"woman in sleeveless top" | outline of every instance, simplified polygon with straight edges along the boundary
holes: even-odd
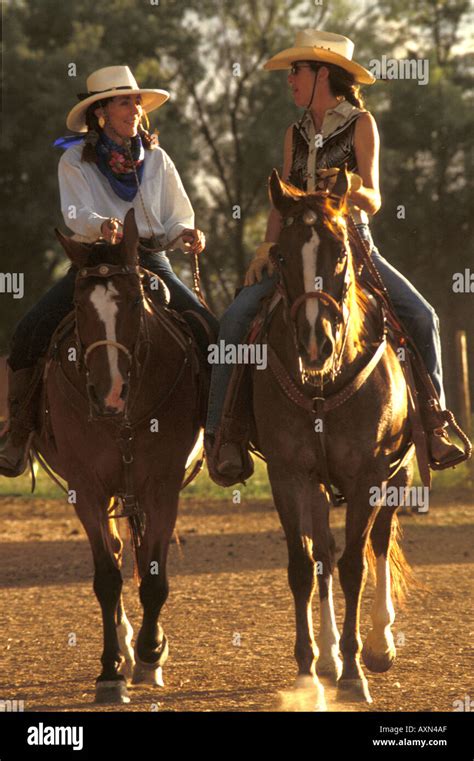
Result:
[[[80,135],[59,139],[55,144],[67,149],[60,159],[58,172],[62,211],[65,223],[74,233],[74,239],[92,243],[101,238],[113,243],[119,242],[126,211],[133,207],[140,238],[139,257],[141,264],[159,276],[166,284],[170,293],[170,307],[180,312],[191,310],[198,315],[184,314],[203,352],[207,354],[208,338],[202,320],[208,324],[210,335],[216,335],[218,322],[174,273],[166,253],[167,246],[201,253],[205,244],[204,234],[194,227],[194,212],[174,163],[142,123],[148,113],[164,104],[170,95],[164,90],[139,88],[128,66],[112,66],[95,71],[87,80],[88,92],[78,96],[81,100],[68,114],[67,127]],[[73,308],[75,270],[71,267],[66,275],[51,288],[17,325],[12,341],[9,359],[9,434],[0,452],[0,474],[15,477],[23,472],[35,424],[38,390],[31,392],[37,361],[46,352],[54,330]]]
[[[405,277],[383,258],[373,244],[369,226],[369,215],[375,214],[381,206],[379,183],[379,138],[375,119],[363,106],[358,84],[372,84],[376,80],[367,70],[352,60],[353,43],[344,36],[307,29],[297,35],[295,45],[271,58],[264,66],[267,70],[290,69],[288,80],[296,106],[305,108],[302,120],[286,129],[282,179],[308,192],[317,188],[319,178],[330,170],[347,166],[350,180],[348,195],[350,209],[360,234],[370,244],[372,257],[382,277],[399,318],[406,327],[420,352],[438,395],[441,409],[445,408],[438,318],[434,310]],[[273,208],[269,216],[265,241],[259,246],[245,278],[245,286],[222,318],[219,339],[231,344],[242,342],[263,298],[274,288],[275,282],[268,251],[278,239],[281,223],[280,214]],[[237,480],[242,470],[241,450],[234,442],[223,442],[218,452],[213,448],[232,368],[226,364],[213,365],[206,433],[207,450],[219,474]],[[448,438],[443,417],[439,413],[434,429],[428,432],[431,460],[446,465],[463,453]]]

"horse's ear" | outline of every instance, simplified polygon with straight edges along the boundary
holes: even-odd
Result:
[[[138,243],[139,237],[138,230],[135,219],[135,212],[132,207],[127,213],[124,220],[123,233],[121,244],[120,242],[122,256],[128,264],[135,264],[138,256]]]
[[[291,195],[287,192],[285,183],[283,183],[277,170],[273,169],[272,173],[269,180],[269,193],[271,202],[277,211],[283,216],[294,200]]]
[[[66,236],[56,227],[54,231],[66,254],[73,264],[78,268],[85,266],[90,253],[90,248],[70,237]]]
[[[345,164],[339,171],[334,185],[331,192],[331,195],[337,196],[341,205],[344,203],[346,194],[348,190],[349,186],[349,175],[347,171],[347,164]]]

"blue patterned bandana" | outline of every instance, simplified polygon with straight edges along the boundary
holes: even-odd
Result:
[[[95,147],[98,158],[97,166],[101,172],[108,180],[113,190],[122,200],[131,201],[135,198],[138,190],[136,179],[130,160],[129,154],[125,147],[114,142],[102,132]],[[131,152],[140,185],[143,177],[145,151],[142,142],[141,137],[138,135],[131,139]],[[66,150],[74,145],[84,141],[84,135],[76,135],[58,138],[53,145]]]
[[[98,161],[97,165],[102,174],[107,178],[113,190],[122,200],[131,201],[135,198],[138,190],[137,181],[129,153],[124,146],[117,144],[102,132],[96,146]],[[144,167],[144,157],[145,153],[141,138],[138,134],[137,136],[131,139],[131,154],[140,185],[142,180]]]

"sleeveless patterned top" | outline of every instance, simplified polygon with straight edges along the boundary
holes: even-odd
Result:
[[[326,111],[320,135],[316,134],[313,119],[308,111],[300,126],[298,122],[293,125],[292,146],[292,164],[288,182],[307,192],[314,189],[316,181],[316,172],[322,169],[342,168],[346,162],[348,171],[358,173],[357,162],[354,147],[354,132],[357,119],[364,111],[352,105],[344,99],[333,109]]]

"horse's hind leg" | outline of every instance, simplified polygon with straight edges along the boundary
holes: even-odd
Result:
[[[320,627],[317,642],[319,653],[316,668],[317,676],[328,679],[335,684],[341,675],[342,669],[342,663],[339,657],[339,633],[336,625],[333,601],[333,576],[335,565],[335,541],[329,527],[329,515],[330,503],[321,486],[321,496],[313,510],[313,554],[316,564],[320,603]]]
[[[395,619],[395,613],[392,601],[392,587],[391,571],[397,571],[397,577],[395,583],[403,578],[405,562],[396,538],[397,524],[396,511],[398,506],[390,507],[383,505],[377,515],[370,537],[376,561],[376,587],[374,601],[371,612],[372,626],[366,638],[362,651],[362,658],[365,665],[373,672],[386,672],[391,666],[396,656],[396,650],[391,628]],[[411,479],[411,469],[404,469],[390,481],[390,486],[405,487]],[[390,553],[396,556],[396,565],[390,563]]]
[[[365,665],[373,672],[385,672],[391,667],[396,655],[396,651],[391,628],[395,619],[395,613],[391,597],[391,582],[389,558],[389,548],[393,515],[396,508],[381,507],[371,532],[371,540],[376,560],[376,587],[373,605],[371,610],[372,626],[365,640],[362,651],[362,658]]]
[[[107,499],[102,500],[92,491],[86,494],[84,489],[79,487],[76,491],[77,496],[76,511],[88,535],[92,551],[95,570],[93,588],[101,607],[103,624],[103,651],[101,659],[102,671],[96,681],[96,703],[128,703],[130,699],[127,692],[124,676],[119,672],[122,662],[117,629],[117,611],[120,601],[122,586],[122,578],[115,550],[114,539],[107,524],[105,507]]]

